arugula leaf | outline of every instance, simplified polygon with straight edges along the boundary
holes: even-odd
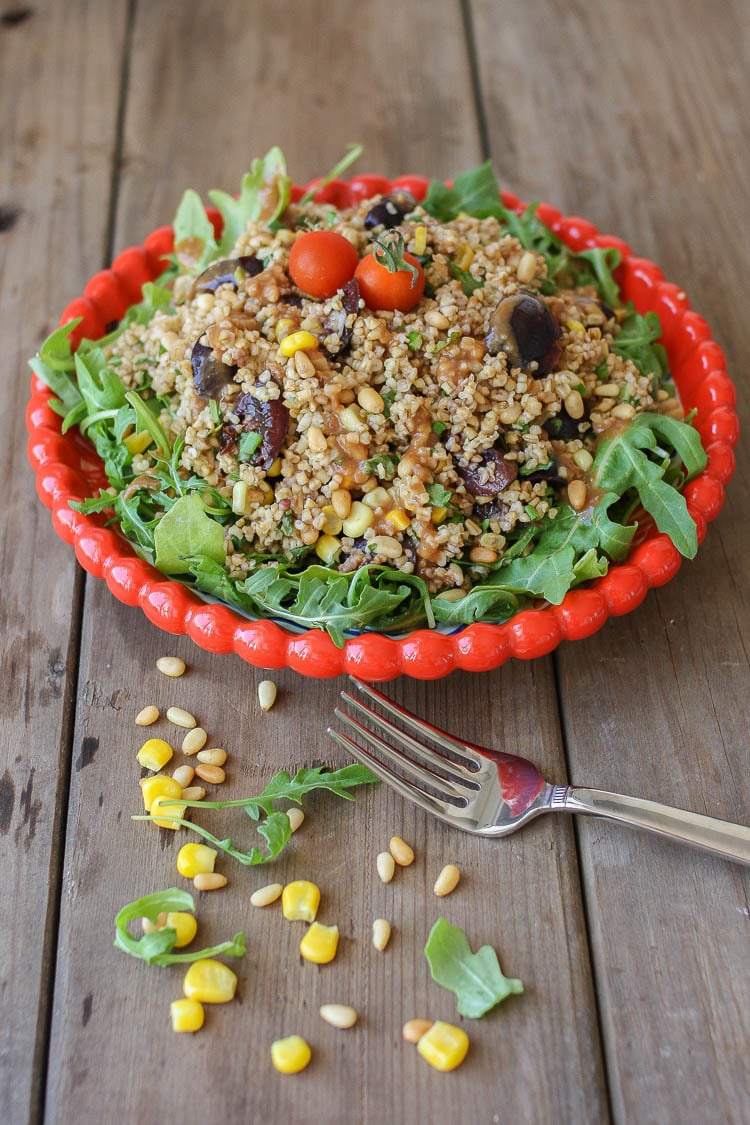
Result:
[[[132,390],[124,393],[124,398],[134,411],[137,425],[150,433],[160,451],[164,456],[169,457],[172,451],[168,438],[156,416],[152,410],[136,391]]]
[[[452,275],[461,283],[462,289],[465,295],[470,296],[478,289],[482,288],[485,284],[484,279],[475,277],[470,271],[462,269],[456,262],[450,261],[450,268]]]
[[[125,404],[125,389],[116,373],[108,367],[106,356],[100,348],[95,347],[85,351],[79,350],[75,352],[74,360],[78,386],[90,414],[102,411],[117,410]]]
[[[205,558],[217,563],[223,563],[226,556],[223,527],[207,514],[202,500],[197,494],[191,493],[180,498],[161,518],[154,532],[154,544],[156,552],[155,566],[166,574],[186,574],[191,572],[191,561],[196,557]]]
[[[375,455],[364,462],[364,466],[367,472],[372,475],[377,475],[380,479],[391,480],[395,477],[400,456],[392,453]],[[382,473],[379,471],[382,467]]]
[[[523,993],[523,982],[518,979],[505,977],[501,970],[495,950],[489,945],[482,946],[476,953],[472,952],[467,936],[463,930],[453,926],[441,917],[433,925],[425,947],[425,955],[428,961],[432,978],[436,983],[456,994],[458,1014],[471,1018],[480,1018],[509,996]]]
[[[246,951],[246,938],[244,932],[238,932],[233,939],[202,950],[179,954],[172,953],[177,937],[176,931],[171,928],[163,928],[137,939],[132,937],[127,928],[129,922],[144,917],[154,922],[161,912],[195,912],[195,904],[191,894],[173,887],[138,899],[122,908],[115,917],[115,947],[150,964],[162,966],[189,963],[197,960],[222,954],[233,957],[243,957]]]
[[[207,215],[199,194],[193,189],[187,189],[183,194],[173,222],[175,254],[183,270],[196,274],[201,272],[211,260],[219,256],[219,249],[215,238],[213,226]],[[180,246],[189,248],[189,252],[180,257]],[[191,264],[187,265],[188,258]]]
[[[621,324],[619,334],[615,337],[613,351],[622,357],[631,360],[642,374],[651,377],[654,393],[658,390],[662,382],[669,376],[667,355],[663,346],[656,342],[661,336],[661,327],[657,313],[651,311],[642,316],[630,305],[628,314]]]
[[[291,187],[291,180],[287,173],[286,161],[280,148],[273,146],[264,157],[253,160],[250,171],[242,177],[240,193],[236,199],[222,190],[212,190],[208,192],[209,197],[221,213],[224,221],[221,239],[214,257],[225,257],[230,254],[238,238],[246,229],[249,222],[259,220],[261,215],[269,226],[277,220],[289,204]]]

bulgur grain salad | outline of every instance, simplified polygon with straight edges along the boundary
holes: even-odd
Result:
[[[83,512],[108,511],[137,551],[164,572],[253,616],[272,617],[292,626],[326,628],[339,645],[348,631],[402,632],[417,626],[453,628],[476,621],[501,622],[539,599],[558,604],[570,588],[605,573],[610,562],[624,559],[636,529],[632,512],[642,506],[686,557],[697,550],[696,530],[679,489],[706,464],[698,435],[682,414],[666,365],[657,316],[622,305],[614,276],[619,252],[605,247],[574,253],[538,220],[534,204],[521,215],[504,208],[489,164],[458,177],[451,188],[434,181],[421,204],[403,190],[340,210],[307,195],[293,203],[283,155],[275,148],[244,177],[239,197],[211,192],[224,223],[218,236],[196,192],[186,191],[174,221],[175,247],[168,268],[104,339],[70,346],[70,323],[51,335],[31,365],[57,395],[52,404],[95,443],[112,487],[78,506]]]

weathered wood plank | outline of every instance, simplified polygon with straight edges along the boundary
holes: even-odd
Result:
[[[44,1061],[59,886],[59,860],[62,841],[82,587],[71,551],[53,535],[48,514],[36,500],[32,474],[26,462],[25,410],[30,379],[26,360],[56,323],[59,314],[105,255],[108,200],[117,98],[116,82],[123,39],[124,5],[96,5],[43,2],[31,7],[5,5],[0,18],[0,99],[6,108],[0,123],[0,337],[4,344],[0,418],[4,516],[0,533],[3,581],[0,627],[2,634],[0,781],[0,899],[4,905],[0,935],[0,992],[3,1014],[0,1024],[0,1120],[9,1123],[26,1121],[35,1111]]]
[[[737,304],[748,247],[741,189],[748,138],[748,101],[737,48],[744,16],[731,2],[712,6],[710,37],[704,31],[705,8],[670,2],[648,9],[648,34],[638,23],[646,8],[618,2],[606,4],[606,19],[593,19],[587,7],[549,2],[534,9],[533,21],[522,4],[508,5],[505,36],[492,37],[496,6],[479,1],[473,8],[494,158],[513,189],[586,216],[660,263],[711,322],[739,380],[741,413],[747,417],[748,397],[741,376],[750,338]],[[579,833],[613,1105],[618,1121],[747,1121],[748,1059],[748,872],[600,822],[580,823]],[[562,648],[557,659],[571,777],[575,782],[644,795],[734,820],[750,820],[747,757],[748,703],[747,596],[748,461],[742,448],[726,511],[711,530],[695,564],[686,564],[672,585],[650,596],[634,616],[614,623],[587,643]]]
[[[297,1120],[300,1111],[335,1122],[516,1118],[599,1123],[607,1114],[572,831],[568,822],[537,824],[514,841],[492,845],[440,829],[379,786],[352,807],[321,797],[286,857],[266,873],[223,866],[233,885],[199,904],[202,937],[207,943],[246,925],[250,952],[240,970],[242,1003],[209,1013],[209,1027],[193,1041],[170,1035],[167,1003],[180,993],[180,973],[148,969],[111,950],[109,935],[117,908],[135,896],[179,881],[172,866],[179,842],[127,818],[138,807],[135,712],[147,701],[188,705],[232,752],[229,796],[252,791],[279,768],[339,759],[325,737],[338,686],[275,674],[281,690],[278,706],[266,717],[257,711],[255,685],[264,675],[231,658],[212,657],[156,631],[138,613],[117,606],[101,583],[87,589],[75,747],[87,764],[73,775],[48,1097],[50,1117],[61,1122],[116,1110],[124,1120],[161,1116],[179,1102],[184,1120]],[[120,247],[170,217],[183,186],[235,185],[250,155],[280,141],[300,180],[330,166],[350,138],[368,142],[368,166],[391,174],[409,169],[442,175],[477,162],[480,154],[461,15],[452,3],[411,3],[395,18],[380,5],[361,3],[344,67],[342,29],[352,22],[348,4],[260,5],[247,22],[246,5],[227,3],[207,14],[205,5],[186,3],[168,26],[155,8],[139,10],[134,41],[116,241]],[[399,1041],[402,1022],[415,1014],[456,1020],[454,1000],[431,982],[421,950],[430,926],[440,912],[466,928],[474,944],[495,943],[508,973],[524,976],[528,993],[468,1030],[474,1041],[470,1060],[446,1082]],[[394,684],[392,693],[436,721],[479,739],[525,749],[557,780],[564,780],[551,664],[509,666],[486,677],[455,676],[442,684]],[[322,921],[337,921],[343,933],[340,958],[320,971],[297,961],[299,930],[282,921],[277,908],[252,913],[248,892],[273,877],[282,880],[313,876],[323,887]],[[316,1062],[297,1083],[280,1078],[270,1069],[269,1043],[293,1030],[307,1036],[316,1050]],[[419,861],[388,888],[378,884],[373,861],[394,830],[413,841]],[[348,1000],[362,1011],[360,1028],[336,1033],[317,1018],[320,1002]],[[459,863],[465,879],[454,897],[439,904],[430,889],[442,863]],[[189,678],[170,684],[152,669],[164,651],[181,652],[192,666]],[[382,956],[370,949],[370,922],[381,913],[394,920],[393,946]],[[225,830],[249,838],[240,816]],[[420,29],[416,53],[404,27]]]

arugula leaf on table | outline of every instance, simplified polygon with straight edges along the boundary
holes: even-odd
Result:
[[[162,966],[190,963],[197,960],[222,954],[233,957],[243,957],[246,951],[246,938],[244,932],[238,932],[232,939],[206,949],[178,954],[172,953],[177,937],[175,929],[165,927],[136,939],[128,931],[128,922],[145,917],[154,923],[161,912],[195,912],[195,904],[191,894],[173,887],[138,899],[122,908],[115,917],[115,947],[150,964]]]
[[[432,978],[438,985],[456,993],[458,1014],[471,1018],[479,1018],[509,996],[523,993],[523,982],[518,979],[505,977],[501,970],[495,950],[489,945],[482,946],[476,953],[472,952],[467,936],[463,930],[453,926],[441,917],[433,925],[425,947],[425,955],[428,961]]]

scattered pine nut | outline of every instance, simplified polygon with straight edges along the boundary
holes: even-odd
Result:
[[[182,708],[178,707],[169,707],[166,713],[167,720],[175,725],[184,728],[195,728],[197,724],[195,717],[190,713]]]
[[[157,669],[165,675],[172,678],[177,678],[182,676],[186,670],[186,666],[183,660],[177,657],[169,656],[159,658],[156,662]]]
[[[199,750],[196,756],[198,761],[204,764],[216,766],[223,766],[227,759],[227,754],[225,750],[221,748],[212,748]]]
[[[160,715],[159,709],[153,705],[148,705],[139,712],[135,719],[136,725],[143,726],[147,726],[152,724],[157,721]]]
[[[424,1033],[432,1026],[434,1021],[426,1019],[415,1018],[406,1022],[402,1029],[402,1036],[405,1041],[412,1043],[417,1043]]]
[[[222,784],[226,779],[226,773],[220,766],[201,763],[195,768],[195,775],[201,780],[211,784]]]
[[[395,861],[393,855],[389,852],[382,852],[378,854],[376,861],[377,872],[379,877],[384,884],[390,883],[394,877],[395,869]]]
[[[192,755],[203,749],[207,740],[207,733],[202,727],[196,726],[188,731],[183,740],[181,747],[183,752],[188,755]]]
[[[287,810],[287,814],[292,832],[296,832],[303,822],[305,818],[303,810],[297,807],[293,807]]]
[[[452,864],[448,864],[443,867],[434,885],[433,889],[436,896],[440,897],[444,897],[450,894],[458,885],[460,878],[460,873],[458,867]]]
[[[352,1027],[356,1023],[358,1016],[356,1011],[352,1006],[336,1003],[323,1004],[320,1008],[320,1015],[323,1020],[332,1026],[341,1029],[346,1029]]]
[[[274,704],[277,694],[277,689],[275,683],[270,680],[264,680],[259,683],[258,688],[258,695],[260,707],[264,711],[269,711]]]
[[[372,941],[375,948],[379,951],[384,951],[388,945],[391,935],[391,925],[386,919],[378,918],[373,922],[372,931]]]
[[[279,883],[273,883],[258,889],[250,895],[250,901],[251,905],[257,907],[264,907],[278,900],[283,891],[283,885]]]
[[[398,865],[404,867],[411,865],[414,861],[415,856],[412,848],[399,836],[394,836],[390,839],[389,846],[390,853]]]
[[[227,884],[227,877],[219,872],[200,872],[193,877],[193,884],[196,889],[200,891],[209,891],[222,888]]]
[[[200,786],[189,786],[182,790],[181,796],[184,800],[199,801],[204,799],[206,795],[206,790]]]
[[[145,935],[156,931],[166,925],[167,919],[167,912],[159,912],[155,921],[145,917],[141,919],[142,930]]]
[[[195,773],[194,769],[190,766],[186,765],[182,765],[175,769],[172,776],[178,783],[181,787],[183,791],[190,787]]]

